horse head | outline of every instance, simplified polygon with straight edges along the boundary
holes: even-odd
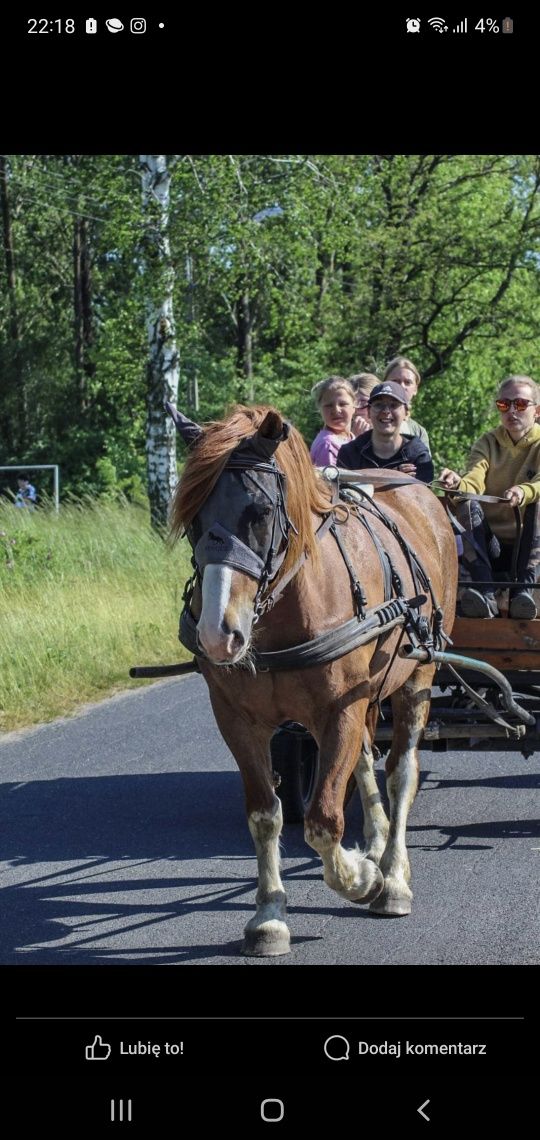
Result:
[[[289,435],[289,426],[278,413],[270,411],[254,434],[243,438],[230,454],[218,479],[187,531],[194,553],[194,559],[201,587],[202,607],[197,629],[199,646],[214,664],[231,665],[239,663],[245,656],[248,650],[261,596],[266,586],[276,575],[285,557],[291,524],[286,511],[285,476],[276,462],[275,453],[278,446]]]

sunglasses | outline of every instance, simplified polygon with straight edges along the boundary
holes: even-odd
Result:
[[[505,413],[509,411],[512,406],[519,412],[523,412],[530,406],[534,406],[534,402],[525,398],[520,397],[513,399],[499,399],[495,401],[496,406],[499,411]]]

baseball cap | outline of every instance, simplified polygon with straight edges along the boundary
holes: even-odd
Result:
[[[397,400],[407,406],[409,405],[409,399],[405,390],[401,385],[394,381],[386,381],[375,386],[371,391],[369,395],[369,405],[376,399],[381,396],[389,396]]]

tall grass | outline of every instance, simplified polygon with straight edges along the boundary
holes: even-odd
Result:
[[[148,514],[138,506],[88,500],[63,506],[57,516],[54,510],[21,510],[9,504],[0,507],[0,729],[4,731],[48,720],[71,711],[82,703],[143,682],[131,681],[127,673],[132,665],[163,663],[189,659],[176,637],[183,586],[190,571],[188,544],[184,541],[172,548],[150,529]]]

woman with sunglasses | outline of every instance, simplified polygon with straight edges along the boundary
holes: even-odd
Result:
[[[463,592],[461,606],[464,616],[492,618],[499,613],[493,588],[480,586],[479,582],[493,577],[494,572],[507,572],[511,569],[516,529],[514,514],[508,507],[520,507],[522,530],[516,570],[516,580],[534,586],[540,577],[540,425],[535,421],[540,412],[540,390],[538,385],[528,376],[512,375],[501,383],[495,403],[500,415],[500,423],[497,428],[484,434],[472,447],[469,468],[463,477],[447,467],[441,473],[440,482],[449,489],[470,493],[492,495],[505,499],[506,503],[484,504],[471,500],[457,506],[456,517],[466,527],[463,535],[464,563],[474,584]],[[537,602],[532,591],[525,586],[510,593],[509,614],[511,618],[530,619],[537,617]]]

